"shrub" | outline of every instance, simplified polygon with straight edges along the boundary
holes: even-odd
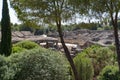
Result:
[[[40,46],[36,43],[31,41],[29,41],[25,40],[27,41],[22,41],[15,44],[14,45],[13,47],[17,47],[15,46],[23,48],[30,50],[28,49],[32,49]]]
[[[78,54],[74,59],[74,61],[76,68],[77,69],[80,80],[93,80],[93,77],[94,73],[91,59],[85,57],[84,55]]]
[[[112,30],[113,29],[112,26],[103,26],[103,29],[106,30]]]
[[[37,47],[37,49],[33,49],[28,51],[25,51],[21,53],[17,54],[18,53],[13,54],[8,58],[9,60],[8,65],[10,66],[8,70],[6,71],[5,78],[3,79],[8,80],[69,80],[68,71],[68,63],[64,57],[58,52],[50,51],[52,50],[47,50],[43,48],[38,49]],[[7,76],[8,75],[10,76]]]
[[[117,59],[116,48],[114,45],[112,45],[108,46],[109,49],[113,51],[113,62],[114,60],[113,64],[115,65],[118,65]]]
[[[99,74],[99,72],[107,65],[113,65],[115,61],[114,56],[114,52],[113,51],[106,47],[101,47],[97,45],[94,45],[86,49],[81,53],[79,54],[85,54],[85,56],[92,59],[92,61],[94,69],[94,76],[100,75]]]
[[[23,48],[18,46],[14,46],[13,48],[12,46],[12,53],[19,53],[25,50],[27,50]]]
[[[6,61],[4,56],[0,55],[0,80],[3,80],[6,69],[7,65],[6,67]]]
[[[118,68],[119,67],[113,66],[106,66],[100,73],[100,77],[99,75],[98,80],[120,80],[120,74]]]

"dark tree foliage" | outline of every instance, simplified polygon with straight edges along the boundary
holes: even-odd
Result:
[[[1,35],[2,33],[1,41],[0,50],[1,52],[0,53],[6,56],[9,56],[11,53],[11,33],[10,20],[9,12],[7,0],[3,0],[3,4],[2,13],[1,28]]]

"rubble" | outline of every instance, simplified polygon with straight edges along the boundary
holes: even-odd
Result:
[[[101,30],[103,31],[97,30],[76,30],[74,31],[67,31],[63,32],[64,36],[63,36],[67,46],[71,52],[71,55],[81,52],[83,49],[89,47],[90,45],[97,44],[103,46],[109,46],[113,44],[114,44],[114,38],[113,31],[111,30]],[[62,52],[64,51],[61,44],[60,45],[60,41],[59,36],[57,32],[53,33],[51,32],[50,34],[41,36],[39,35],[40,36],[35,35],[32,33],[28,31],[16,31],[12,32],[12,42],[14,43],[24,40],[30,40],[42,45],[43,46],[45,47],[44,45],[46,45],[46,47],[52,47],[51,48],[51,49],[55,49],[56,48],[62,51]],[[120,37],[120,30],[119,32],[119,39]],[[41,43],[45,43],[45,44],[41,44]]]
[[[78,30],[74,31],[73,32],[71,31],[64,34],[70,34],[67,36],[71,36],[68,38],[72,38],[70,39],[67,38],[69,37],[64,36],[65,41],[68,42],[77,43],[81,46],[84,47],[82,46],[86,47],[85,43],[86,44],[89,43],[89,45],[92,44],[98,44],[102,46],[105,45],[106,46],[107,45],[108,46],[112,44],[114,44],[114,38],[113,31],[111,30],[105,30],[101,31],[97,30]],[[119,33],[120,35],[120,32]]]

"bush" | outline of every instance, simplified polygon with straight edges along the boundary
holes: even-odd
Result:
[[[27,50],[23,48],[18,46],[14,46],[13,48],[12,46],[12,53],[19,53],[25,50]]]
[[[30,50],[28,49],[32,49],[40,46],[36,43],[31,41],[29,41],[25,40],[27,41],[22,41],[15,44],[14,45],[13,47],[19,47],[24,48]]]
[[[106,47],[101,47],[97,45],[94,45],[86,49],[81,53],[79,54],[85,54],[85,56],[92,59],[92,61],[94,69],[94,76],[100,75],[99,74],[99,72],[107,65],[113,65],[115,61],[114,56],[115,55],[113,51]]]
[[[120,80],[120,74],[118,68],[119,67],[113,66],[106,66],[100,73],[100,77],[99,75],[98,80]]]
[[[0,55],[0,80],[4,80],[3,79],[5,73],[6,67],[5,69],[6,63],[5,57]]]
[[[113,62],[114,60],[113,64],[115,65],[118,65],[117,59],[116,48],[114,45],[112,45],[108,46],[109,49],[113,51]]]
[[[104,30],[112,30],[112,26],[103,26]]]
[[[47,50],[43,48],[39,48],[41,49],[34,49],[27,51],[17,54],[18,53],[13,54],[9,57],[8,58],[9,63],[8,66],[10,66],[8,70],[7,70],[5,75],[4,80],[69,80],[68,69],[68,63],[64,57],[58,52],[50,51],[52,50]]]
[[[74,61],[76,68],[77,69],[80,80],[93,80],[93,77],[94,73],[91,59],[85,57],[84,55],[78,54],[74,59]]]

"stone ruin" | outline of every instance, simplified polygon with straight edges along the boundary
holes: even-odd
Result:
[[[101,30],[103,31],[97,30],[76,30],[74,31],[64,31],[63,33],[65,42],[67,43],[65,44],[71,44],[72,45],[73,44],[78,45],[76,47],[72,46],[72,47],[68,45],[67,45],[69,49],[71,52],[71,53],[76,54],[74,53],[80,52],[84,49],[90,46],[91,45],[98,44],[98,45],[106,47],[107,46],[114,45],[114,38],[113,31],[111,30]],[[56,33],[52,33],[52,34],[49,35],[53,37],[56,36],[54,37],[59,37],[57,32],[57,35]],[[61,51],[63,51],[63,48],[61,48]],[[60,38],[59,41],[60,43]],[[120,32],[119,33],[120,35]]]
[[[111,30],[105,30],[101,31],[97,30],[77,30],[73,31],[66,31],[62,34],[64,34],[64,39],[66,43],[67,46],[69,49],[71,53],[71,55],[75,55],[76,53],[80,52],[84,49],[90,46],[90,45],[97,44],[103,46],[115,45],[114,44],[114,38],[113,31]],[[63,51],[63,49],[61,45],[57,43],[60,43],[60,40],[57,32],[55,33],[48,34],[48,38],[47,36],[35,35],[28,31],[15,31],[13,32],[12,33],[12,42],[14,43],[24,40],[30,40],[35,42],[39,44],[43,42],[47,43],[45,44],[41,44],[42,46],[47,47],[52,47],[50,48],[54,49],[54,47],[60,50],[61,51]],[[119,33],[119,39],[120,37],[120,31]],[[71,44],[69,45],[67,45],[67,44]],[[77,46],[72,46],[75,45]],[[1,37],[1,33],[0,35]],[[45,45],[47,46],[44,46]]]
[[[75,55],[76,51],[77,49],[78,51],[76,52],[80,52],[84,49],[92,45],[97,44],[101,46],[108,47],[106,46],[114,45],[114,38],[113,31],[111,30],[105,30],[101,31],[95,30],[78,30],[74,31],[68,31],[64,32],[64,39],[66,43],[76,44],[80,46],[78,47],[80,48],[76,47],[71,48],[71,53],[74,53]],[[120,31],[119,33],[119,39],[120,37]]]
[[[87,47],[86,44],[88,45],[89,44],[98,44],[102,46],[108,46],[114,44],[114,38],[113,31],[109,30],[97,31],[99,30],[75,30],[77,31],[72,31],[64,33],[66,34],[64,37],[65,41],[68,42],[77,43],[82,47]],[[119,33],[120,35],[120,32]]]

